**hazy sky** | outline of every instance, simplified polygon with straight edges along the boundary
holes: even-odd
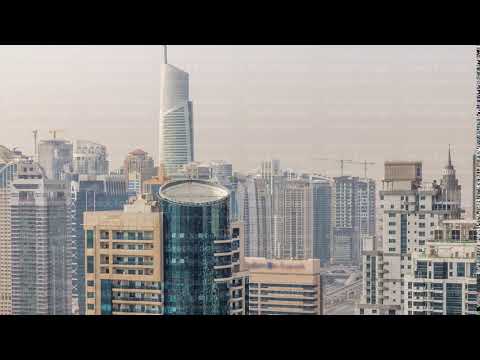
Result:
[[[388,160],[424,160],[424,178],[429,181],[440,176],[447,157],[448,143],[452,144],[453,158],[462,187],[465,206],[471,206],[472,156],[474,140],[475,78],[474,47],[464,46],[172,46],[168,50],[169,62],[190,73],[190,94],[194,103],[195,155],[197,160],[225,159],[231,161],[237,170],[244,171],[256,167],[261,159],[272,157],[281,158],[283,166],[301,170],[315,170],[331,176],[339,175],[339,166],[333,162],[315,161],[311,157],[342,158],[377,162],[368,173],[379,181],[383,176],[383,161]],[[159,68],[162,58],[161,46],[0,46],[0,144],[10,147],[18,147],[26,153],[33,153],[32,129],[39,129],[41,138],[49,137],[48,129],[56,128],[66,130],[61,135],[69,139],[85,139],[99,142],[107,146],[112,159],[112,168],[117,168],[128,151],[140,147],[157,157],[156,150],[160,79]],[[363,167],[346,165],[346,173],[363,174]]]

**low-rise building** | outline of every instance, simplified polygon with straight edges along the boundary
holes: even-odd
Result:
[[[249,282],[249,294],[248,298],[249,306],[249,315],[323,315],[323,284],[320,272],[320,260],[316,259],[300,260],[273,260],[262,258],[246,258],[246,262],[250,277]]]

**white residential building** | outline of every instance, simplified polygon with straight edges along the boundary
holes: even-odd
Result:
[[[12,292],[11,302],[13,315],[70,315],[72,311],[72,264],[71,197],[69,181],[48,179],[39,164],[25,160],[18,163],[16,176],[11,185],[10,199],[11,213],[11,270]]]
[[[434,230],[434,237],[426,243],[425,249],[413,251],[404,278],[405,285],[404,292],[406,296],[404,314],[413,315],[477,315],[476,253],[475,224],[474,220],[447,220]]]
[[[175,67],[167,62],[167,53],[166,46],[164,48],[164,62],[161,66],[161,82],[160,105],[159,134],[159,162],[161,167],[165,173],[163,175],[169,176],[179,170],[181,166],[194,161],[193,113],[192,103],[189,99],[189,74]]]
[[[380,249],[364,249],[363,259],[364,290],[361,301],[357,308],[357,313],[364,314],[403,314],[405,302],[404,278],[408,268],[412,252],[425,250],[427,240],[433,238],[433,232],[443,220],[460,218],[461,213],[460,198],[461,189],[455,177],[455,173],[449,151],[449,159],[439,186],[435,181],[431,184],[422,184],[422,162],[385,162],[385,178],[383,182],[383,188],[380,192],[380,206],[382,213],[382,245]],[[449,193],[447,201],[446,193]]]

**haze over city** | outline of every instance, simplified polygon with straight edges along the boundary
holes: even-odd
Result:
[[[388,160],[422,160],[426,181],[438,178],[446,161],[448,144],[452,144],[453,159],[463,191],[463,203],[468,209],[471,205],[472,165],[475,92],[473,46],[169,46],[169,61],[190,74],[190,96],[194,105],[195,160],[224,159],[232,162],[235,170],[246,171],[257,166],[260,160],[272,157],[281,159],[283,167],[309,171],[313,169],[331,176],[339,175],[339,166],[335,162],[315,161],[311,157],[363,160],[377,162],[369,171],[368,176],[380,180],[383,176],[383,161]],[[127,153],[135,148],[142,148],[158,158],[156,143],[159,113],[160,69],[162,50],[159,46],[0,46],[0,115],[1,121],[0,144],[33,153],[32,129],[40,129],[40,139],[50,138],[49,129],[64,129],[59,137],[97,141],[107,146],[113,168],[119,167]],[[364,174],[361,166],[346,165],[345,174]]]

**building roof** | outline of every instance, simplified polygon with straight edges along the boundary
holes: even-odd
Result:
[[[138,156],[145,155],[146,153],[146,152],[140,149],[136,149],[132,151],[128,154]]]
[[[0,162],[7,163],[13,158],[13,154],[12,151],[5,147],[1,145],[0,146]]]
[[[204,204],[217,202],[229,197],[229,191],[222,186],[206,181],[194,179],[184,179],[182,180],[177,180],[169,182],[163,186],[160,192],[160,197],[171,202],[183,204]]]

